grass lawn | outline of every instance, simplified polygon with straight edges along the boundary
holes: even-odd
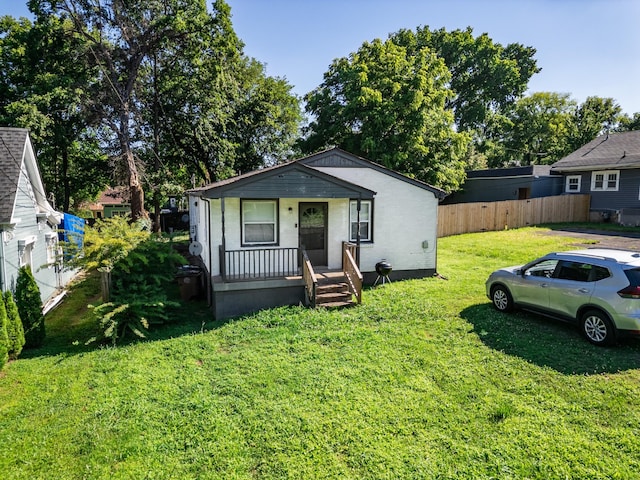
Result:
[[[492,269],[524,262],[553,250],[575,248],[576,239],[543,235],[544,229],[527,229],[455,236],[438,240],[438,271],[444,277],[393,283],[365,291],[363,305],[340,311],[309,310],[299,307],[278,308],[224,323],[213,323],[202,303],[185,304],[174,324],[156,330],[148,341],[132,342],[116,348],[84,344],[95,333],[91,324],[70,325],[62,307],[48,319],[49,344],[8,365],[0,376],[0,478],[13,479],[498,479],[636,479],[640,474],[640,341],[629,340],[614,348],[598,348],[584,341],[574,327],[524,313],[505,315],[494,311],[484,293],[484,281]],[[90,278],[70,295],[84,298],[72,308],[82,316],[83,302],[93,294]]]

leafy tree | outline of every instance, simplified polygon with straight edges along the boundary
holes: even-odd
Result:
[[[145,216],[141,171],[141,166],[133,148],[139,139],[141,110],[146,106],[143,101],[141,79],[147,62],[170,44],[197,40],[197,34],[209,18],[204,0],[141,0],[104,2],[100,0],[33,0],[31,4],[37,4],[43,13],[55,13],[71,21],[74,36],[87,44],[85,60],[98,68],[100,73],[92,87],[92,109],[106,131],[113,135],[113,154],[130,189],[131,215],[133,221]]]
[[[215,3],[215,16],[199,30],[199,41],[172,45],[157,54],[146,67],[145,86],[146,103],[153,106],[142,113],[149,128],[145,131],[147,148],[144,152],[146,163],[162,174],[153,176],[154,189],[168,191],[169,183],[178,184],[208,182],[226,178],[234,174],[249,171],[290,156],[297,136],[301,117],[299,99],[291,93],[291,87],[285,80],[267,76],[264,65],[242,54],[242,44],[233,31],[230,20],[230,8],[221,1]],[[154,197],[156,202],[166,196],[162,193]]]
[[[640,130],[640,112],[636,112],[631,116],[624,114],[619,118],[619,123],[615,130],[621,132],[625,131]]]
[[[573,131],[573,117],[576,104],[568,94],[564,94],[545,92],[537,92],[518,101],[512,111],[508,115],[508,124],[504,124],[503,136],[500,141],[502,145],[493,151],[503,155],[490,158],[489,165],[493,167],[498,167],[513,164],[523,165],[552,163],[572,151],[570,143],[570,136]]]
[[[614,129],[620,119],[621,111],[621,107],[611,98],[604,98],[592,96],[587,98],[584,103],[580,104],[575,110],[573,117],[574,130],[571,135],[569,141],[571,151],[574,151],[606,131]]]
[[[5,291],[3,297],[8,321],[7,326],[7,330],[9,341],[9,358],[14,359],[20,355],[25,344],[25,338],[23,325],[18,312],[17,306],[14,301],[13,294],[9,291]]]
[[[240,97],[237,102],[230,131],[230,137],[236,147],[235,154],[234,169],[236,173],[248,172],[264,165],[272,165],[292,156],[294,152],[294,145],[298,137],[301,118],[299,99],[291,92],[292,87],[283,79],[266,76],[264,65],[254,59],[244,58],[239,74]]]
[[[59,207],[66,211],[97,194],[101,187],[107,183],[108,173],[105,157],[98,152],[98,142],[91,133],[87,111],[83,107],[88,98],[88,86],[95,73],[80,58],[85,46],[79,41],[65,34],[71,24],[55,16],[38,15],[34,24],[25,18],[17,21],[10,17],[0,18],[0,62],[3,66],[3,73],[0,77],[0,123],[28,128],[33,139],[43,179]]]
[[[449,191],[456,189],[464,177],[464,156],[468,142],[468,136],[453,129],[453,115],[444,105],[451,92],[446,87],[451,77],[443,61],[427,47],[413,53],[391,41],[375,40],[370,43],[366,42],[348,57],[335,60],[325,74],[323,83],[306,96],[307,110],[314,118],[305,132],[305,137],[300,144],[303,151],[310,152],[333,145],[337,145],[355,154],[360,155]]]
[[[8,320],[6,310],[3,301],[0,301],[0,370],[2,369],[8,360],[9,356],[8,354],[10,347],[10,341],[8,336],[7,329]]]
[[[534,56],[536,52],[534,48],[515,43],[504,46],[495,42],[485,33],[474,37],[472,28],[448,32],[443,28],[433,31],[426,26],[417,28],[415,32],[405,29],[389,36],[393,42],[406,48],[409,55],[417,55],[424,47],[428,48],[444,61],[451,74],[448,86],[454,93],[447,100],[446,107],[453,109],[458,131],[484,129],[490,116],[495,113],[507,111],[511,105],[523,95],[532,76],[539,71]]]
[[[45,328],[45,320],[42,311],[41,297],[39,288],[31,271],[31,269],[28,265],[20,268],[16,284],[15,299],[19,315],[23,325],[25,336],[25,347],[37,347],[43,344],[46,335]]]

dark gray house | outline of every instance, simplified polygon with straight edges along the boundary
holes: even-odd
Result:
[[[446,204],[477,202],[488,202],[510,200],[520,200],[558,195],[563,193],[563,176],[551,171],[550,165],[528,165],[508,168],[477,170],[467,172],[467,177],[460,191],[455,192],[444,199],[441,203]]]
[[[551,166],[551,171],[563,175],[564,192],[568,194],[587,193],[591,196],[590,209],[592,221],[609,221],[630,225],[640,225],[640,131],[629,131],[631,132],[611,133],[601,135]]]

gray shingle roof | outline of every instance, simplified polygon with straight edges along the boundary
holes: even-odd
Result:
[[[609,169],[614,168],[640,168],[640,131],[625,132],[605,134],[598,137],[552,165],[552,171],[591,170],[603,168]]]
[[[28,134],[28,130],[19,128],[0,127],[0,224],[9,223],[12,215],[23,157]]]

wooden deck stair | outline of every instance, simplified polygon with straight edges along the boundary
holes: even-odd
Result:
[[[316,306],[326,308],[343,308],[355,305],[353,301],[352,296],[342,272],[326,272],[317,274],[318,282],[316,290]]]

